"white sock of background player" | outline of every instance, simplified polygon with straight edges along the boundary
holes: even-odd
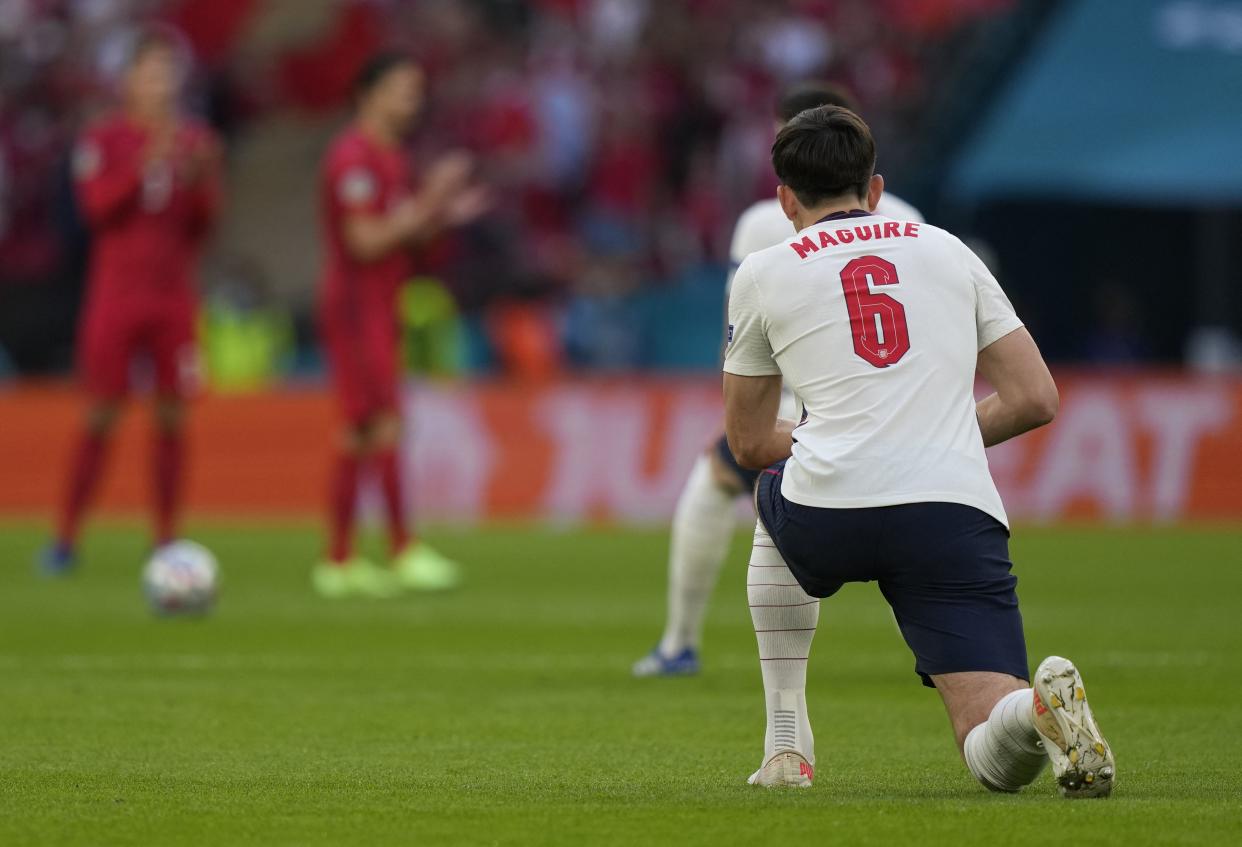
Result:
[[[819,601],[803,592],[761,523],[757,523],[747,579],[747,592],[760,655],[767,713],[764,764],[778,750],[792,749],[800,753],[814,765],[814,741],[807,713],[805,694],[807,662],[819,615]]]
[[[699,648],[706,609],[731,542],[735,525],[735,496],[721,488],[714,478],[710,456],[701,453],[694,466],[680,496],[672,523],[668,580],[668,602],[666,627],[658,649],[663,656],[672,657],[688,647]]]
[[[1048,760],[1033,723],[1033,691],[1028,688],[1011,692],[997,702],[986,721],[972,729],[965,739],[963,754],[968,769],[979,781],[992,790],[1011,792],[1031,783],[1039,774]]]

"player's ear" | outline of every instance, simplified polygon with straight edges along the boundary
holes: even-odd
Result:
[[[885,183],[882,175],[875,173],[870,179],[868,187],[867,206],[868,211],[874,212],[878,204],[883,193]]]
[[[793,191],[784,184],[779,184],[777,190],[777,196],[782,210],[788,220],[795,223],[799,205],[797,199]]]

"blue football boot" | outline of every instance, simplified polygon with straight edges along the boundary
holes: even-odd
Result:
[[[689,676],[698,674],[700,667],[697,650],[688,647],[672,657],[665,657],[657,647],[633,665],[632,673],[635,678]]]
[[[63,542],[51,542],[43,549],[38,560],[38,569],[41,574],[48,577],[61,577],[70,575],[75,569],[77,562],[76,551],[72,546]]]

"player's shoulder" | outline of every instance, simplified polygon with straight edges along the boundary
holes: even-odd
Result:
[[[355,126],[350,125],[339,130],[329,144],[324,159],[324,163],[328,169],[337,169],[364,164],[370,160],[372,152],[372,147],[365,136]]]
[[[777,217],[782,221],[788,223],[776,197],[757,201],[746,208],[738,218],[735,229],[741,230],[761,225]]]
[[[129,129],[130,125],[123,114],[118,111],[109,111],[96,116],[87,122],[79,132],[79,140],[86,142],[106,142],[123,134]]]
[[[748,207],[739,217],[735,226],[730,249],[730,259],[735,263],[739,263],[749,254],[769,247],[792,234],[792,227],[776,199],[772,198],[756,202]]]

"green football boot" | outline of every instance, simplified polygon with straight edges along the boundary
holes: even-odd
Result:
[[[431,592],[451,590],[458,587],[462,580],[460,568],[456,563],[436,551],[424,542],[418,541],[410,545],[396,557],[394,564],[394,572],[401,586],[412,591]]]
[[[355,597],[385,598],[394,596],[400,592],[401,586],[392,572],[376,565],[365,558],[355,557],[342,564],[323,562],[315,566],[312,572],[312,584],[316,592],[321,596],[332,599]]]

